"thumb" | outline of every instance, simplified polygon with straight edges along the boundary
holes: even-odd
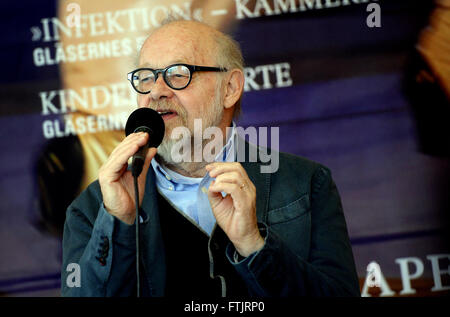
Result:
[[[148,150],[144,163],[141,174],[138,179],[139,187],[139,193],[140,203],[142,203],[143,195],[144,197],[145,185],[148,170],[150,166],[152,160],[156,154],[157,150],[157,149],[153,147]]]
[[[157,152],[157,149],[153,147],[152,147],[148,150],[143,167],[143,172],[145,172],[146,173],[151,163],[152,158],[153,159]]]

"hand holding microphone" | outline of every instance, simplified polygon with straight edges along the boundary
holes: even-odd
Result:
[[[148,108],[139,108],[132,113],[127,122],[125,131],[127,136],[113,151],[99,171],[99,181],[103,198],[103,202],[105,207],[108,212],[122,221],[130,225],[134,223],[135,219],[135,211],[134,190],[133,175],[143,174],[138,177],[139,197],[139,204],[141,204],[144,196],[146,178],[150,163],[157,151],[156,149],[163,139],[165,129],[163,120],[157,112]],[[132,169],[128,169],[128,160],[133,155]]]

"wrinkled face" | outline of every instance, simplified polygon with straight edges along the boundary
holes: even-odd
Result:
[[[160,74],[150,93],[146,94],[138,94],[138,107],[147,107],[162,112],[170,112],[163,116],[166,127],[166,131],[163,144],[169,142],[170,134],[175,127],[183,126],[188,128],[193,136],[194,126],[194,119],[202,119],[202,130],[212,126],[219,126],[223,116],[223,108],[219,86],[218,74],[214,72],[195,72],[189,85],[181,90],[176,90],[169,87]],[[146,67],[156,69],[161,69],[173,64],[180,63],[202,66],[217,66],[214,57],[215,45],[210,33],[202,27],[194,25],[180,25],[173,23],[158,30],[149,37],[144,44],[141,51],[139,67]],[[165,154],[158,150],[159,154]]]

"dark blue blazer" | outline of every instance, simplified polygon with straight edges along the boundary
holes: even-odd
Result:
[[[262,161],[241,163],[255,186],[257,193],[256,209],[258,221],[265,237],[265,245],[259,252],[237,264],[230,260],[245,283],[251,296],[360,296],[360,289],[340,198],[328,168],[304,158],[279,152],[279,169],[273,173],[261,173]],[[99,183],[95,180],[67,209],[63,241],[62,296],[134,296],[136,287],[135,254],[135,229],[107,213],[103,206]],[[141,225],[142,268],[146,272],[143,283],[143,296],[164,296],[166,276],[164,250],[159,223],[159,215],[154,171],[150,168],[148,173],[145,195],[142,205],[143,221]],[[215,276],[215,254],[234,251],[231,243],[221,249],[222,243],[215,243],[224,234],[217,225],[209,240],[211,276]],[[74,277],[71,271],[65,270],[71,262],[80,266],[80,288],[66,282]]]

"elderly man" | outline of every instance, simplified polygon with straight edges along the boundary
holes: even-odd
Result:
[[[359,286],[339,195],[327,168],[300,157],[279,153],[279,169],[270,173],[260,173],[261,162],[236,162],[238,143],[245,144],[245,152],[252,147],[236,134],[233,118],[239,110],[244,83],[242,55],[238,46],[230,37],[202,23],[190,21],[172,21],[153,31],[145,42],[140,53],[139,68],[130,73],[130,81],[138,93],[138,107],[148,107],[161,112],[166,128],[163,144],[149,151],[139,181],[141,212],[142,269],[140,282],[143,296],[359,296]],[[63,296],[133,296],[136,290],[135,251],[135,213],[133,181],[126,162],[148,139],[148,134],[132,133],[117,146],[99,172],[98,180],[90,185],[68,208],[64,232],[63,251],[62,292]],[[204,160],[180,163],[171,156],[174,143],[170,136],[176,127],[186,127],[193,133],[196,119],[201,119],[202,129],[217,127],[222,131],[224,146],[211,164]],[[80,285],[69,285],[66,267],[71,263],[80,265]]]

